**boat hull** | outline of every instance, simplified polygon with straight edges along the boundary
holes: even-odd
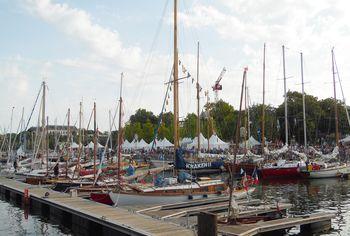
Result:
[[[327,178],[333,178],[342,177],[350,174],[350,167],[345,165],[344,166],[327,168],[318,170],[315,170],[302,172],[303,177],[312,179]]]
[[[300,178],[301,176],[300,170],[299,167],[271,167],[267,168],[262,168],[260,169],[261,177],[265,179],[272,178]]]
[[[101,204],[113,205],[113,202],[110,197],[108,193],[91,193],[90,195],[90,199],[96,202],[103,203]]]
[[[189,200],[204,199],[214,197],[225,196],[222,194],[208,194],[210,195],[204,194],[184,195],[155,195],[140,193],[124,193],[110,192],[109,195],[114,204],[119,206],[136,205],[153,205],[170,204],[189,201]],[[256,189],[251,187],[248,191],[242,190],[235,191],[232,196],[236,199],[241,199],[246,197]]]

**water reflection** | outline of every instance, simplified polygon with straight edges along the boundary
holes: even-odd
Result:
[[[0,235],[45,235],[71,235],[69,230],[57,225],[52,224],[39,216],[30,215],[18,206],[0,199]]]
[[[288,201],[294,205],[290,210],[288,214],[295,215],[301,215],[310,213],[323,212],[331,213],[335,214],[335,218],[332,221],[332,231],[326,235],[350,235],[350,227],[346,225],[350,220],[349,212],[350,206],[349,194],[350,180],[334,179],[316,179],[312,180],[272,180],[262,182],[254,194],[254,196],[261,199],[266,202]],[[297,231],[293,230],[289,233],[292,234]]]

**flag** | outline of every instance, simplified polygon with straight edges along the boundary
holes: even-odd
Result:
[[[256,186],[259,182],[257,170],[256,166],[252,174],[253,182]]]
[[[244,173],[243,182],[242,180],[243,187],[245,191],[248,191],[248,186],[249,188],[246,174],[244,171]]]
[[[243,175],[245,173],[243,169],[241,167],[240,174]]]

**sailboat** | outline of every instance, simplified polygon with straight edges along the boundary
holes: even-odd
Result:
[[[119,184],[116,190],[109,192],[109,196],[115,205],[150,204],[170,203],[183,201],[191,199],[205,198],[211,195],[223,195],[227,188],[226,183],[220,179],[211,179],[209,178],[195,179],[189,174],[184,171],[177,169],[178,165],[175,164],[174,177],[170,177],[164,178],[160,176],[154,180],[154,183],[148,184],[133,184],[122,182],[119,174],[118,173]],[[179,164],[184,161],[183,156],[183,151],[180,147],[179,142],[179,99],[178,101],[179,87],[178,68],[179,64],[177,42],[177,0],[174,0],[174,53],[173,76],[174,110],[174,137],[175,161]],[[247,196],[253,189],[246,191],[244,188],[235,190],[233,194],[238,198]],[[118,109],[122,109],[120,105]]]
[[[340,161],[331,164],[329,163],[318,163],[308,164],[306,169],[302,171],[303,176],[307,178],[328,178],[341,177],[346,176],[350,174],[350,166],[345,163],[340,163]],[[338,117],[338,113],[336,93],[335,76],[336,72],[335,71],[335,62],[334,47],[331,51],[332,59],[332,63],[333,85],[334,98],[335,120],[335,140],[336,146],[333,151],[334,157],[339,155],[339,136]]]
[[[261,176],[264,178],[297,178],[301,177],[300,172],[301,168],[305,168],[305,155],[289,150],[288,143],[288,108],[287,101],[288,103],[286,82],[285,51],[285,45],[282,46],[283,64],[284,88],[284,99],[285,117],[284,115],[285,121],[285,145],[279,150],[269,151],[262,146],[264,155],[267,156],[271,155],[276,156],[279,158],[277,161],[272,162],[268,162],[262,165],[260,169]],[[286,156],[296,158],[296,160],[287,160],[280,157],[283,153]],[[264,66],[265,64],[265,52],[264,54]],[[264,68],[265,71],[265,65]]]

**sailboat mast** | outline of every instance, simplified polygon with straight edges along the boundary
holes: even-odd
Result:
[[[109,110],[109,126],[110,140],[110,146],[111,150],[113,149],[112,134],[112,120],[111,122],[112,118],[111,110]]]
[[[82,136],[81,132],[82,120],[82,102],[80,102],[79,105],[79,129],[78,134],[79,150],[78,154],[77,167],[79,171],[80,168],[80,161],[82,149]]]
[[[338,113],[337,104],[336,93],[335,76],[334,58],[334,49],[333,47],[331,51],[332,57],[332,66],[333,82],[334,98],[335,120],[335,136],[336,146],[339,146],[339,137],[338,120]]]
[[[197,44],[197,81],[196,85],[197,91],[197,122],[196,126],[197,138],[197,151],[199,154],[200,150],[200,93],[199,76],[199,41]]]
[[[68,160],[70,156],[71,152],[71,147],[72,143],[70,139],[70,108],[68,108],[68,116],[67,121],[68,119],[67,136],[68,152],[67,151],[68,155],[66,159],[66,171],[65,175],[67,179],[68,175]]]
[[[96,179],[96,167],[97,151],[97,134],[96,117],[96,102],[94,102],[93,114],[94,116],[94,148],[93,153],[94,157],[93,162],[94,179]]]
[[[178,58],[177,37],[177,0],[174,0],[174,77],[174,127],[174,146],[175,150],[177,150],[179,146],[179,114],[178,87]]]
[[[122,133],[122,106],[123,102],[122,97],[122,89],[123,77],[123,73],[121,73],[120,86],[120,91],[119,108],[119,116],[118,133],[118,179],[120,183],[121,177],[121,149],[123,136]]]
[[[207,138],[208,154],[210,150],[210,143],[209,139],[210,131],[210,120],[211,122],[210,118],[209,103],[209,91],[208,89],[206,93],[207,101],[206,105],[207,109],[206,107],[207,111],[207,134],[208,140]]]
[[[262,112],[262,116],[261,133],[261,142],[262,154],[265,154],[265,149],[264,151],[265,143],[265,63],[266,61],[265,57],[266,49],[266,45],[264,42],[263,57],[263,97]]]
[[[9,137],[9,141],[8,154],[8,158],[10,158],[11,157],[12,149],[11,150],[12,146],[11,148],[12,142],[12,131],[13,115],[14,107],[12,107],[11,114],[10,126]]]
[[[239,146],[240,126],[242,111],[242,105],[243,101],[244,89],[246,79],[246,75],[248,70],[247,66],[244,70],[241,89],[240,103],[238,117],[236,125],[235,137],[234,154],[234,158],[232,168],[230,168],[230,180],[229,185],[230,191],[229,202],[228,213],[228,217],[230,217],[231,212],[231,208],[233,193],[235,177],[236,170],[235,165],[236,167],[236,159]]]
[[[283,44],[282,48],[283,56],[283,65],[284,87],[284,96],[285,114],[285,143],[287,146],[289,142],[288,141],[288,109],[287,100],[288,100],[287,96],[286,79],[285,62],[285,47]]]
[[[304,86],[304,82],[303,65],[303,54],[301,51],[300,55],[301,63],[301,71],[302,87],[302,91],[303,107],[303,121],[304,137],[304,147],[307,148],[307,138],[306,121],[306,114],[305,109],[306,111],[305,102],[305,97]]]
[[[46,176],[50,175],[49,174],[49,137],[48,128],[49,122],[49,118],[47,115],[46,120],[46,135],[45,139],[47,140],[46,147]]]
[[[46,84],[44,80],[42,83],[43,94],[42,95],[42,118],[41,116],[42,122],[41,126],[42,136],[42,152],[44,155],[44,151],[46,146],[45,132],[46,120],[46,88]]]

